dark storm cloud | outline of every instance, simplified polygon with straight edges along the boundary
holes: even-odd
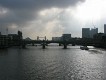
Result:
[[[0,24],[2,25],[2,29],[4,27],[10,26],[14,24],[18,27],[26,27],[26,24],[28,24],[28,22],[35,20],[37,20],[39,17],[38,12],[43,10],[45,9],[49,9],[54,7],[57,8],[62,8],[62,9],[66,8],[70,6],[75,6],[78,2],[82,2],[86,0],[0,0],[0,11],[4,10],[8,10],[7,11],[6,13],[2,15],[1,13],[0,16]],[[10,28],[11,30],[11,27],[7,27]],[[36,28],[37,30],[37,27]]]
[[[26,9],[24,8],[28,9],[31,8],[29,9],[37,8],[41,9],[42,8],[57,7],[62,7],[63,8],[69,6],[74,6],[77,2],[81,1],[81,2],[85,0],[0,0],[0,4],[1,6],[13,9],[24,9],[22,8]]]
[[[16,22],[14,23],[19,23],[27,21],[35,18],[34,15],[38,16],[36,14],[35,12],[34,14],[34,10],[36,13],[39,9],[40,10],[53,7],[58,7],[62,8],[70,6],[74,6],[77,2],[81,1],[85,1],[83,0],[0,0],[0,5],[2,8],[6,8],[10,10],[7,14],[7,15],[1,18],[0,16],[0,21],[3,22],[14,22],[12,23]]]

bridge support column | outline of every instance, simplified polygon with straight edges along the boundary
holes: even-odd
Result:
[[[45,49],[45,44],[44,45],[43,43],[42,48]]]
[[[61,43],[59,43],[59,46],[61,46]]]
[[[72,45],[73,46],[75,46],[74,42]]]
[[[67,44],[62,44],[64,45],[64,49],[67,49]]]
[[[23,46],[22,44],[22,48],[26,48],[26,47],[25,43]]]
[[[42,47],[44,50],[46,45],[45,43],[45,40],[43,40]]]
[[[34,46],[34,43],[32,43],[32,46]]]
[[[22,41],[20,45],[21,48],[26,48],[26,44],[27,45],[25,41]]]
[[[47,46],[48,46],[47,42],[46,45]]]

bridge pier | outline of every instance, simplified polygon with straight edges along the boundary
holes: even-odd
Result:
[[[42,48],[45,49],[45,44],[42,44]]]
[[[66,48],[67,50],[67,44],[63,44],[65,50]]]
[[[59,43],[59,46],[61,46],[61,43]]]
[[[25,43],[23,46],[22,44],[22,48],[26,48],[26,47]]]
[[[47,46],[48,46],[47,42],[46,45]]]
[[[74,42],[72,45],[73,46],[75,46]]]
[[[26,48],[26,44],[27,45],[25,41],[23,41],[22,43],[21,41],[20,47],[22,48]]]
[[[46,45],[45,43],[45,40],[43,40],[42,47],[44,50]]]
[[[34,43],[32,43],[32,46],[34,46]]]

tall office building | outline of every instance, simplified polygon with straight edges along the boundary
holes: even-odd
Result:
[[[106,35],[106,24],[104,24],[104,32]]]
[[[82,28],[82,38],[90,38],[90,28]]]
[[[90,31],[90,38],[93,38],[94,35],[98,33],[98,28],[92,28]]]

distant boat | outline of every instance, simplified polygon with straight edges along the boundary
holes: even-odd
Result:
[[[88,50],[90,49],[86,46],[80,46],[80,49],[83,50]]]

